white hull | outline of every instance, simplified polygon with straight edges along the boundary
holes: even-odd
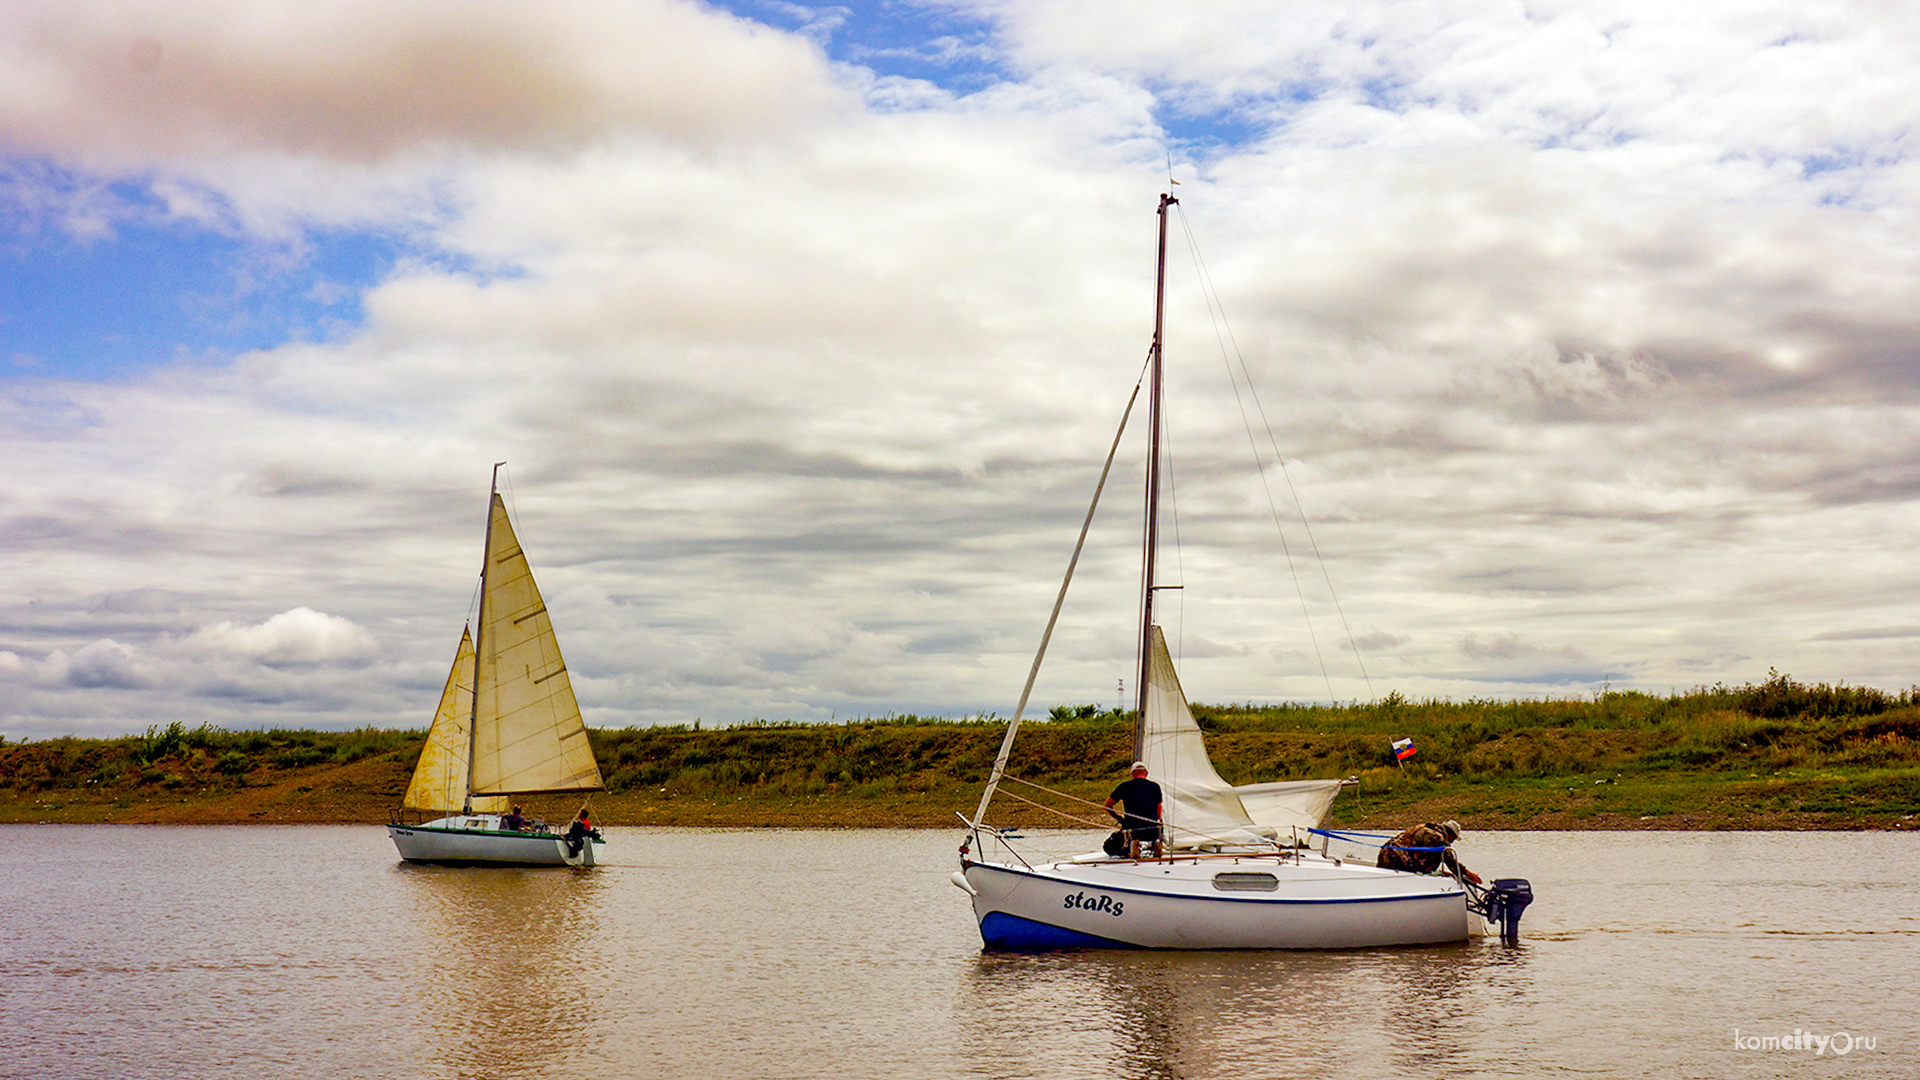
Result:
[[[1332,949],[1464,941],[1481,921],[1468,911],[1466,891],[1452,878],[1382,870],[1305,853],[1301,857],[1259,854],[1178,858],[1162,861],[1082,860],[1032,865],[968,862],[954,883],[969,892],[984,941],[989,948],[1026,949],[1113,947],[1198,949]]]
[[[570,855],[567,840],[553,832],[517,832],[498,829],[498,817],[484,816],[441,818],[421,825],[389,824],[388,829],[401,858],[405,861],[464,865],[563,866],[589,867],[596,865],[595,849],[598,842],[590,839],[582,844],[578,855]]]

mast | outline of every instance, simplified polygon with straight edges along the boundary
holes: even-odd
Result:
[[[473,763],[477,742],[480,661],[485,635],[488,574],[492,560],[491,540],[493,528],[493,504],[498,488],[498,471],[506,462],[497,462],[493,467],[488,504],[487,523],[483,545],[483,560],[474,638],[475,661],[473,677],[473,702],[470,713],[466,787],[463,814],[472,814]]]
[[[1145,515],[1142,595],[1137,680],[1137,714],[1134,737],[1134,752],[1136,760],[1143,754],[1147,705],[1149,693],[1150,642],[1153,619],[1161,469],[1160,465],[1163,422],[1163,330],[1168,218],[1168,208],[1179,201],[1168,191],[1161,195],[1157,213],[1159,218],[1153,339],[1151,345],[1148,412],[1149,443],[1145,492]]]

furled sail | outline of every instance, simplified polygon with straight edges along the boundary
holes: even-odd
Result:
[[[1149,777],[1162,785],[1169,846],[1187,848],[1264,839],[1291,838],[1294,830],[1315,829],[1342,787],[1339,780],[1304,780],[1234,786],[1223,780],[1211,765],[1200,729],[1192,716],[1159,626],[1151,627],[1147,705],[1142,734],[1142,760],[1149,766]]]
[[[485,591],[476,670],[477,703],[471,788],[475,795],[593,790],[604,786],[542,596],[515,535],[500,495],[492,495]]]
[[[443,694],[403,803],[406,808],[451,813],[465,809],[475,656],[470,632],[464,628]],[[506,798],[473,799],[474,812],[497,813],[507,809]]]

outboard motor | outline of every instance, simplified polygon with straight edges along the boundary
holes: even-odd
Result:
[[[1507,943],[1518,943],[1518,929],[1523,913],[1533,898],[1529,882],[1525,879],[1496,879],[1485,894],[1487,922],[1499,924],[1501,939]]]

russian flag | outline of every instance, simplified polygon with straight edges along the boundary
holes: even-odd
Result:
[[[1392,741],[1392,747],[1397,760],[1404,761],[1417,753],[1417,748],[1411,738],[1406,738]]]

